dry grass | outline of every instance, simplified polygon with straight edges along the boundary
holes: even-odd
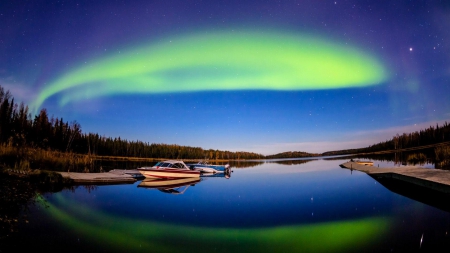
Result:
[[[443,146],[441,147],[437,147],[435,148],[436,162],[436,167],[440,168],[449,169],[450,169],[450,146]]]
[[[57,171],[89,172],[93,170],[93,160],[91,156],[71,153],[66,153],[48,150],[28,148],[19,148],[6,145],[0,145],[0,157],[2,162],[2,166],[6,168],[10,168],[21,172],[25,172],[38,169],[40,170]]]
[[[414,154],[409,154],[406,159],[408,163],[411,163],[415,165],[417,164],[424,165],[427,160],[427,158],[425,154],[421,153],[412,153]]]
[[[61,171],[80,172],[99,172],[102,168],[94,168],[94,162],[97,161],[130,162],[153,162],[167,160],[164,158],[150,158],[128,157],[106,156],[83,155],[81,154],[69,153],[25,147],[16,147],[9,145],[0,145],[0,167],[12,169],[21,173],[27,173],[33,170]],[[184,159],[185,162],[196,162],[202,159]],[[227,162],[227,160],[213,160],[216,162]]]
[[[167,158],[151,158],[133,157],[129,157],[109,156],[92,156],[90,157],[94,160],[109,161],[117,161],[138,162],[153,162],[167,160],[171,160]],[[204,160],[200,158],[198,159],[181,159],[185,162],[197,162],[200,160]],[[222,159],[214,159],[211,161],[218,162],[227,162],[230,160]],[[179,159],[171,159],[173,160],[181,160]]]

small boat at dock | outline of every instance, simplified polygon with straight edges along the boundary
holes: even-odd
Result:
[[[191,170],[194,170],[199,171],[202,173],[223,173],[230,167],[229,164],[221,165],[215,165],[211,164],[206,160],[202,161],[197,162],[199,163],[191,164],[187,164]]]
[[[357,160],[353,161],[352,159],[352,161],[357,163],[357,164],[369,166],[373,166],[373,162],[371,161],[367,161]]]
[[[141,174],[147,178],[160,179],[181,178],[200,177],[200,171],[190,169],[183,161],[171,160],[160,162],[151,167],[142,167],[137,169]]]

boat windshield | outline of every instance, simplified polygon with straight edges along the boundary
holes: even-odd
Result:
[[[163,163],[159,166],[162,167],[170,167],[173,165],[170,163]]]
[[[175,165],[174,163],[172,167],[175,168],[184,168],[183,164],[179,163],[175,163]]]

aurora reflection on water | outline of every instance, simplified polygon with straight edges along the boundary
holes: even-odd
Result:
[[[82,250],[129,252],[230,252],[234,251],[245,252],[277,251],[294,252],[331,252],[430,251],[434,252],[438,249],[448,249],[450,241],[445,234],[450,228],[450,217],[449,213],[392,192],[364,173],[338,168],[342,160],[314,160],[304,163],[280,163],[268,162],[244,168],[234,168],[230,180],[222,177],[204,178],[180,195],[169,194],[153,189],[138,187],[139,182],[134,184],[84,187],[43,195],[41,203],[47,208],[38,208],[30,217],[30,224],[24,227],[17,238],[15,247],[27,249],[37,247],[46,248],[51,252],[59,251],[78,252]],[[28,240],[28,244],[22,244],[21,235]],[[424,237],[422,246],[418,245],[423,233]]]

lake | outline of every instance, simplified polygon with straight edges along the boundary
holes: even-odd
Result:
[[[140,181],[133,184],[115,185],[80,186],[55,192],[43,192],[37,195],[36,201],[21,212],[27,219],[17,221],[16,231],[2,240],[1,252],[39,249],[51,252],[274,252],[448,252],[450,248],[450,214],[445,205],[440,207],[441,197],[430,202],[422,201],[420,197],[423,189],[405,186],[397,182],[380,182],[363,173],[340,168],[340,164],[350,159],[342,158],[333,160],[298,160],[277,162],[271,161],[234,164],[230,177],[202,177],[200,181],[178,182],[180,187],[159,189]],[[373,166],[390,166],[388,162],[375,161]],[[399,194],[395,186],[401,186]]]

